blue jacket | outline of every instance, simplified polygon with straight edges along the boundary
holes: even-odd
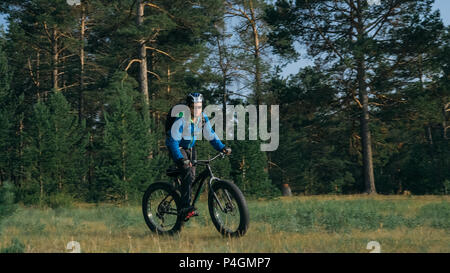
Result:
[[[195,144],[197,138],[194,134],[198,132],[202,133],[202,128],[199,127],[200,120],[199,118],[197,124],[194,124],[191,119],[190,126],[191,126],[190,135],[183,135],[183,129],[185,125],[186,127],[186,122],[184,118],[180,117],[175,120],[171,128],[179,128],[173,136],[171,132],[169,132],[166,138],[166,144],[173,159],[176,161],[184,157],[183,156],[180,151],[180,147],[187,149],[192,148]],[[213,147],[218,151],[222,151],[225,146],[220,140],[212,128],[208,118],[203,112],[202,114],[205,122],[204,127],[205,132],[203,136],[207,139],[211,139],[210,142]]]

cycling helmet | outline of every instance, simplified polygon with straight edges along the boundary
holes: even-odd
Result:
[[[187,97],[186,101],[187,105],[193,105],[194,103],[201,102],[203,101],[203,97],[201,93],[190,93]]]

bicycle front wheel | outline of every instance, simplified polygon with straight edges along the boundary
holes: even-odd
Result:
[[[249,213],[246,201],[241,191],[234,183],[228,181],[220,180],[213,183],[209,192],[208,201],[209,210],[212,221],[218,231],[225,236],[236,237],[243,236],[247,231],[249,224]]]

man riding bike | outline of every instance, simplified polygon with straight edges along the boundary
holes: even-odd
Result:
[[[186,99],[186,105],[189,107],[192,118],[188,122],[183,116],[182,111],[177,118],[172,118],[170,109],[166,122],[166,145],[169,150],[169,155],[181,171],[182,182],[180,187],[182,203],[182,214],[185,221],[194,216],[198,215],[196,208],[191,205],[191,185],[195,177],[195,167],[190,163],[196,159],[196,153],[195,146],[196,138],[195,133],[204,130],[204,134],[209,140],[213,148],[226,154],[230,154],[231,150],[222,143],[213,130],[211,126],[208,118],[202,111],[203,96],[199,93],[190,93]],[[190,126],[190,130],[183,130],[186,126]],[[183,134],[184,131],[189,131],[189,135]]]

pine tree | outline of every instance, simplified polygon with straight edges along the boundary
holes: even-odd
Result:
[[[0,9],[8,12],[14,22],[10,25],[14,35],[19,35],[14,40],[17,44],[17,49],[23,51],[23,56],[20,56],[20,60],[27,69],[27,77],[33,84],[34,94],[38,97],[48,95],[52,89],[59,91],[63,90],[65,91],[76,82],[66,70],[72,53],[76,47],[72,34],[76,24],[76,19],[71,9],[66,0],[58,0],[54,1],[42,0],[30,0],[24,1],[9,0],[1,2]]]
[[[232,149],[232,154],[230,158],[231,175],[235,183],[247,194],[257,196],[275,196],[280,194],[280,191],[272,183],[269,177],[267,156],[265,152],[261,151],[261,142],[258,140],[236,140],[228,142]],[[245,115],[245,121],[246,133],[249,129],[249,116]],[[237,123],[235,123],[235,133],[237,130]],[[239,120],[238,122],[243,122]]]
[[[230,158],[231,174],[235,183],[238,185],[245,194],[256,196],[276,196],[280,194],[279,189],[274,186],[269,178],[267,166],[267,158],[265,153],[260,150],[260,141],[251,141],[247,140],[245,141],[234,141],[231,145],[232,151],[232,155]]]
[[[15,203],[14,189],[13,185],[9,182],[7,182],[2,185],[0,185],[0,233],[1,235],[2,227],[2,222],[6,217],[10,216],[14,213],[17,208],[17,206]]]
[[[48,104],[50,113],[51,135],[50,141],[52,157],[52,165],[54,180],[57,181],[59,192],[71,192],[76,193],[80,197],[83,192],[80,186],[82,183],[82,178],[85,174],[87,169],[85,155],[87,142],[87,138],[84,122],[78,123],[78,117],[74,112],[63,94],[56,92],[51,95]]]
[[[6,55],[3,50],[4,44],[3,35],[0,29],[0,186],[4,180],[10,179],[8,170],[10,167],[11,142],[12,116],[13,112],[8,98],[10,97],[9,80],[10,82],[10,74],[7,60]]]
[[[73,51],[77,48],[77,44],[73,37],[73,32],[76,22],[70,7],[65,0],[52,1],[42,0],[32,0],[22,1],[9,0],[0,2],[0,10],[9,14],[9,21],[8,40],[6,48],[10,63],[10,74],[15,79],[11,84],[10,101],[14,109],[12,124],[13,128],[11,139],[12,156],[10,162],[11,178],[19,189],[26,183],[25,154],[25,135],[30,134],[26,131],[35,125],[29,123],[34,110],[33,105],[40,99],[47,100],[52,92],[52,88],[64,91],[67,100],[72,100],[71,89],[77,82],[70,68],[73,61]]]
[[[342,193],[348,193],[354,186],[354,177],[355,173],[352,154],[354,147],[348,145],[351,139],[352,123],[345,118],[346,112],[342,112],[339,100],[339,90],[330,84],[330,79],[323,73],[317,69],[306,67],[297,74],[287,79],[282,78],[278,73],[268,83],[267,89],[271,91],[274,98],[274,104],[283,105],[280,109],[280,134],[280,144],[277,150],[270,153],[272,157],[270,173],[275,184],[279,186],[286,184],[291,185],[294,191],[307,194]]]
[[[268,66],[264,59],[265,51],[267,47],[267,36],[268,30],[267,25],[263,20],[263,15],[266,3],[260,0],[251,0],[247,1],[237,0],[224,0],[227,16],[232,16],[235,20],[239,22],[234,29],[239,38],[239,44],[236,46],[239,48],[241,61],[240,68],[243,72],[247,74],[247,80],[253,88],[252,102],[259,106],[264,103],[262,85],[263,87],[263,79],[267,71]]]
[[[51,116],[48,108],[44,102],[40,101],[34,105],[34,110],[32,118],[32,126],[27,130],[26,137],[27,145],[23,159],[23,164],[27,166],[27,181],[22,184],[19,192],[23,195],[19,198],[26,203],[32,203],[43,202],[48,193],[55,191],[56,187],[54,181],[51,181],[51,175],[52,149],[50,141],[51,139],[51,125],[50,120]]]
[[[140,101],[141,95],[135,91],[136,82],[131,80],[120,81],[123,77],[123,73],[118,73],[108,88],[111,99],[107,106],[107,110],[104,114],[105,125],[103,138],[101,162],[99,162],[98,170],[100,189],[105,194],[104,198],[116,201],[128,201],[134,198],[140,189],[140,185],[146,182],[149,177],[149,160],[150,138],[148,125],[145,121],[143,116],[135,109],[135,104],[136,100]]]
[[[352,97],[360,109],[359,121],[363,171],[362,176],[364,180],[366,193],[376,193],[374,171],[373,151],[376,141],[373,136],[371,120],[369,114],[378,111],[383,105],[370,97],[383,98],[384,92],[396,92],[396,87],[378,90],[376,85],[378,75],[386,76],[381,80],[389,85],[388,79],[394,80],[399,84],[403,82],[391,76],[404,69],[408,70],[413,62],[417,66],[416,58],[423,53],[427,46],[435,43],[443,24],[439,19],[439,14],[432,11],[432,1],[428,0],[414,1],[383,1],[378,5],[370,5],[365,1],[310,1],[306,0],[293,2],[284,0],[278,0],[272,8],[267,9],[266,19],[273,27],[273,31],[270,36],[272,44],[280,54],[292,55],[294,42],[300,42],[307,46],[309,55],[314,59],[321,70],[325,70],[336,79],[336,86],[343,86],[342,97]],[[380,73],[380,69],[384,70],[384,74]],[[416,76],[413,80],[421,80]],[[422,35],[415,36],[418,32]]]
[[[85,149],[87,144],[84,129],[79,127],[76,114],[74,114],[64,95],[59,92],[55,92],[51,94],[48,102],[39,101],[34,107],[34,113],[30,121],[31,126],[26,132],[26,140],[27,144],[25,157],[24,161],[28,164],[27,183],[23,190],[25,195],[29,195],[29,202],[37,202],[36,195],[41,202],[48,200],[52,195],[70,193],[79,197],[84,192],[80,190],[81,179],[86,171],[86,165],[84,157]]]

